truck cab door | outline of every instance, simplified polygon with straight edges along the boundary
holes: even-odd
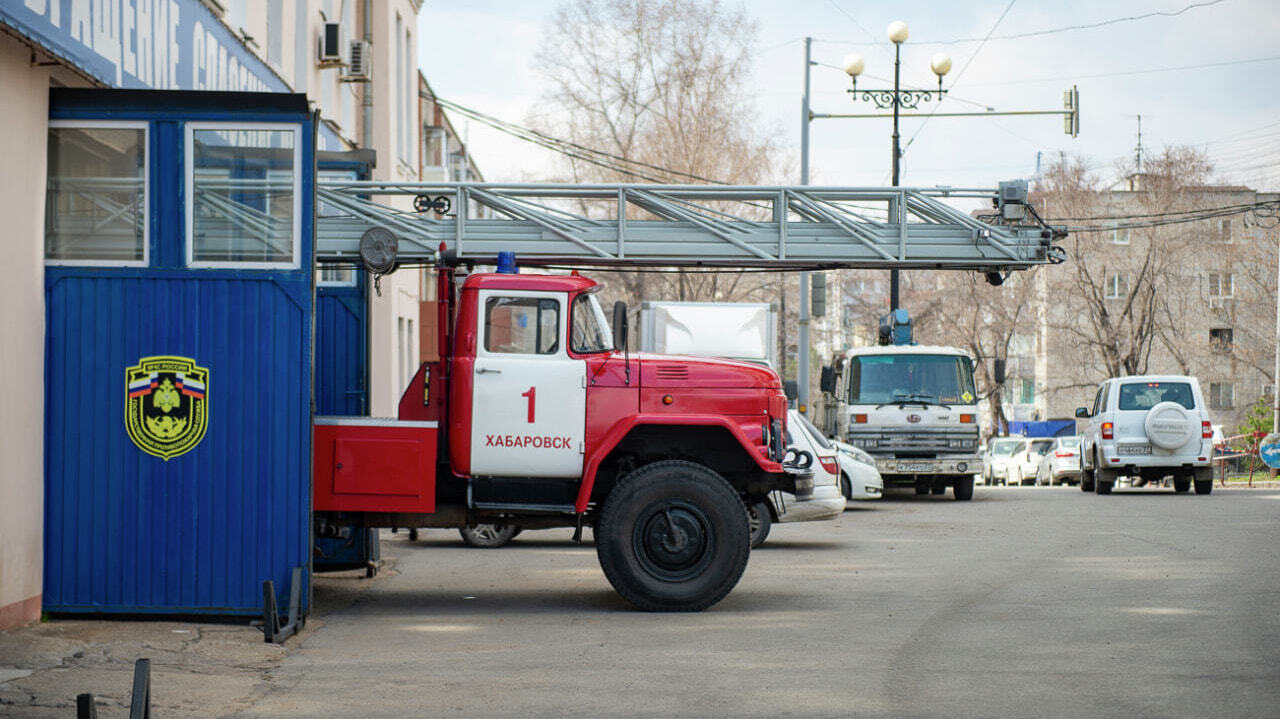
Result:
[[[850,361],[846,359],[842,373],[838,373],[836,378],[834,395],[835,413],[835,438],[843,442],[848,442],[850,417],[850,409],[847,402],[848,394],[848,385],[850,373],[849,368]]]
[[[509,290],[480,290],[477,342],[473,381],[470,473],[475,476],[578,477],[582,476],[586,397],[586,361],[570,359],[566,346],[568,315],[567,294]]]

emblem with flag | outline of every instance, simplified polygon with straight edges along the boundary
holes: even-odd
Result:
[[[195,365],[195,359],[179,356],[152,356],[140,358],[137,365],[126,368],[125,426],[130,438],[142,451],[166,460],[190,451],[203,439],[207,425],[209,369]]]

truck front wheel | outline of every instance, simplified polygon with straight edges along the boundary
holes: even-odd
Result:
[[[953,486],[953,494],[955,500],[966,501],[971,500],[973,496],[974,486],[974,478],[971,476],[964,476],[955,478]]]
[[[685,461],[662,461],[642,467],[623,477],[606,498],[595,530],[598,559],[609,582],[622,597],[645,611],[699,611],[715,604],[733,589],[745,569],[749,553],[749,532],[747,515],[739,495],[719,474],[699,464]]]

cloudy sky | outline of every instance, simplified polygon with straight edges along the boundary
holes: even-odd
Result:
[[[872,77],[892,79],[892,45],[885,36],[889,22],[903,20],[911,34],[903,49],[903,83],[924,87],[937,85],[928,63],[941,50],[953,57],[953,69],[944,84],[951,92],[938,111],[1060,109],[1064,90],[1077,84],[1082,104],[1081,134],[1076,140],[1064,134],[1061,116],[903,119],[903,185],[993,187],[998,180],[1034,176],[1037,163],[1063,152],[1085,156],[1108,178],[1119,161],[1133,162],[1140,114],[1143,146],[1150,153],[1173,143],[1203,146],[1217,166],[1219,179],[1273,191],[1280,189],[1280,3],[1275,0],[994,0],[860,0],[747,0],[743,5],[760,25],[754,67],[746,68],[761,122],[775,131],[798,169],[804,37],[813,36],[813,111],[820,113],[871,112],[871,104],[849,100],[847,76],[839,69],[846,54],[857,51],[867,59],[862,87],[884,86]],[[419,65],[439,96],[520,125],[539,110],[540,83],[530,64],[557,3],[552,0],[470,0],[447,4],[427,1],[419,17]],[[814,120],[811,131],[812,184],[889,185],[891,121],[883,119]],[[476,123],[459,123],[487,180],[536,180],[554,171],[555,159],[549,152],[502,135]]]

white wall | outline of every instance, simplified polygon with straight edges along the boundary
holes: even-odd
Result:
[[[418,180],[420,134],[417,96],[416,21],[421,3],[410,0],[373,0],[371,53],[373,113],[371,145],[378,155],[373,180],[412,181]],[[278,0],[285,27],[280,29],[282,49],[279,63],[274,65],[294,88],[304,92],[325,118],[337,124],[340,136],[352,144],[363,145],[362,107],[364,84],[340,82],[340,68],[319,69],[317,41],[325,21],[342,23],[345,42],[364,37],[361,21],[365,0]],[[405,364],[416,366],[418,354],[419,271],[415,268],[400,271],[381,279],[381,296],[374,295],[370,302],[369,412],[375,416],[394,416],[404,387]],[[245,29],[255,40],[257,54],[266,59],[269,37],[268,17],[269,1],[234,6],[231,19],[243,20]],[[382,202],[410,209],[410,198],[377,198]],[[412,332],[399,331],[412,323]],[[396,16],[400,18],[398,43]]]
[[[417,5],[406,0],[373,3],[373,45],[371,49],[373,82],[373,144],[378,156],[374,179],[393,181],[413,181],[417,179],[419,138],[417,90],[416,31]],[[372,416],[394,416],[404,388],[405,363],[416,366],[418,355],[419,272],[415,269],[403,269],[381,279],[382,295],[371,300],[370,385],[370,407]],[[410,210],[411,198],[381,198],[388,204]],[[397,13],[400,17],[399,34],[410,33],[410,38],[396,43]],[[401,321],[406,327],[412,322],[412,332],[400,333]]]
[[[0,153],[6,169],[0,173],[0,216],[4,217],[5,262],[0,262],[0,337],[5,346],[0,358],[0,484],[0,630],[39,618],[42,585],[43,541],[43,470],[44,324],[43,279],[44,215],[49,77],[47,69],[32,66],[30,50],[8,36],[0,35],[0,85],[5,91],[5,102],[0,104]]]

